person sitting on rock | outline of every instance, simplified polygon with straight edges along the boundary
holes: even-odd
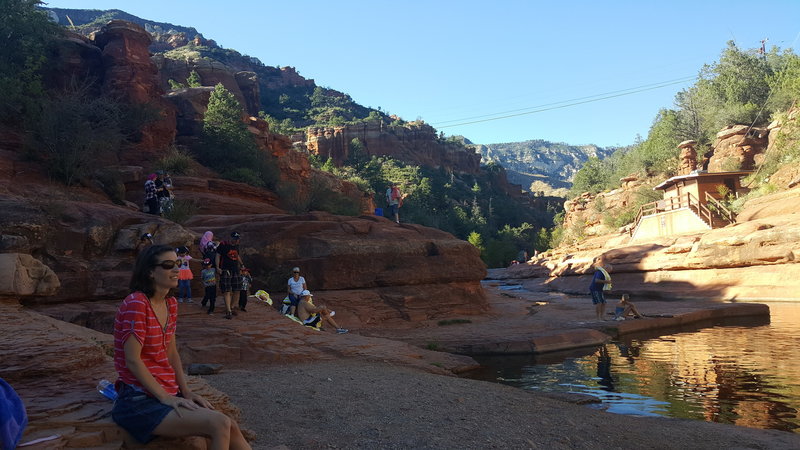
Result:
[[[626,317],[631,316],[638,319],[643,317],[638,311],[633,303],[629,302],[629,294],[623,294],[619,302],[616,307],[614,320],[620,321],[625,320]]]
[[[287,289],[290,306],[288,314],[295,315],[301,296],[302,292],[308,290],[306,280],[300,274],[300,268],[295,266],[292,270],[292,277],[288,279]]]
[[[317,327],[324,322],[335,328],[337,334],[349,333],[349,330],[339,327],[332,317],[335,314],[323,305],[318,307],[314,305],[311,299],[312,295],[307,289],[301,292],[301,299],[298,306],[298,317],[305,326],[313,327]]]
[[[137,259],[130,283],[131,294],[123,300],[116,314],[114,325],[114,365],[119,377],[115,385],[118,396],[112,410],[112,419],[140,442],[146,443],[158,436],[172,437],[203,436],[211,439],[210,448],[251,449],[237,424],[224,414],[215,410],[206,399],[190,390],[183,369],[175,335],[178,312],[178,302],[169,292],[178,285],[179,264],[174,249],[166,245],[155,245],[145,249]]]

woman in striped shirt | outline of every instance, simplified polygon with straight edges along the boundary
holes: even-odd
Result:
[[[114,329],[115,367],[119,375],[116,385],[118,396],[112,411],[113,420],[144,444],[156,436],[179,437],[199,435],[211,438],[211,449],[250,449],[237,424],[225,415],[215,410],[209,402],[189,389],[183,371],[175,340],[177,300],[168,293],[178,285],[179,267],[174,249],[165,245],[154,245],[145,249],[137,259],[130,285],[132,293],[123,301],[116,315]]]

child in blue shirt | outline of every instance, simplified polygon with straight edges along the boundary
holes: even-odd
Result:
[[[207,314],[212,315],[215,308],[216,298],[216,278],[217,272],[212,266],[212,261],[207,257],[203,262],[203,269],[201,272],[201,276],[205,291],[201,305],[205,307],[208,302],[209,304]]]

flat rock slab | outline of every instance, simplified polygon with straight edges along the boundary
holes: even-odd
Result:
[[[702,322],[740,317],[762,317],[768,320],[769,310],[767,305],[752,303],[730,303],[705,299],[669,300],[654,300],[642,298],[634,303],[642,314],[660,317],[616,322],[609,313],[607,320],[597,320],[594,306],[588,296],[570,296],[559,293],[542,292],[540,283],[534,280],[492,280],[483,283],[490,306],[490,313],[479,316],[468,316],[466,322],[443,326],[439,323],[443,320],[422,322],[411,327],[393,328],[388,324],[380,328],[365,329],[361,333],[404,341],[422,347],[468,355],[547,353],[600,345],[621,334],[646,333],[657,335],[670,329],[696,323],[702,326]],[[606,309],[610,314],[614,309],[617,299],[610,298]],[[521,283],[523,289],[502,289]]]

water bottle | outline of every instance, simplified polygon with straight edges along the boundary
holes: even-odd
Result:
[[[97,388],[98,392],[110,400],[115,401],[118,395],[115,389],[114,384],[107,380],[103,379],[98,383]]]

